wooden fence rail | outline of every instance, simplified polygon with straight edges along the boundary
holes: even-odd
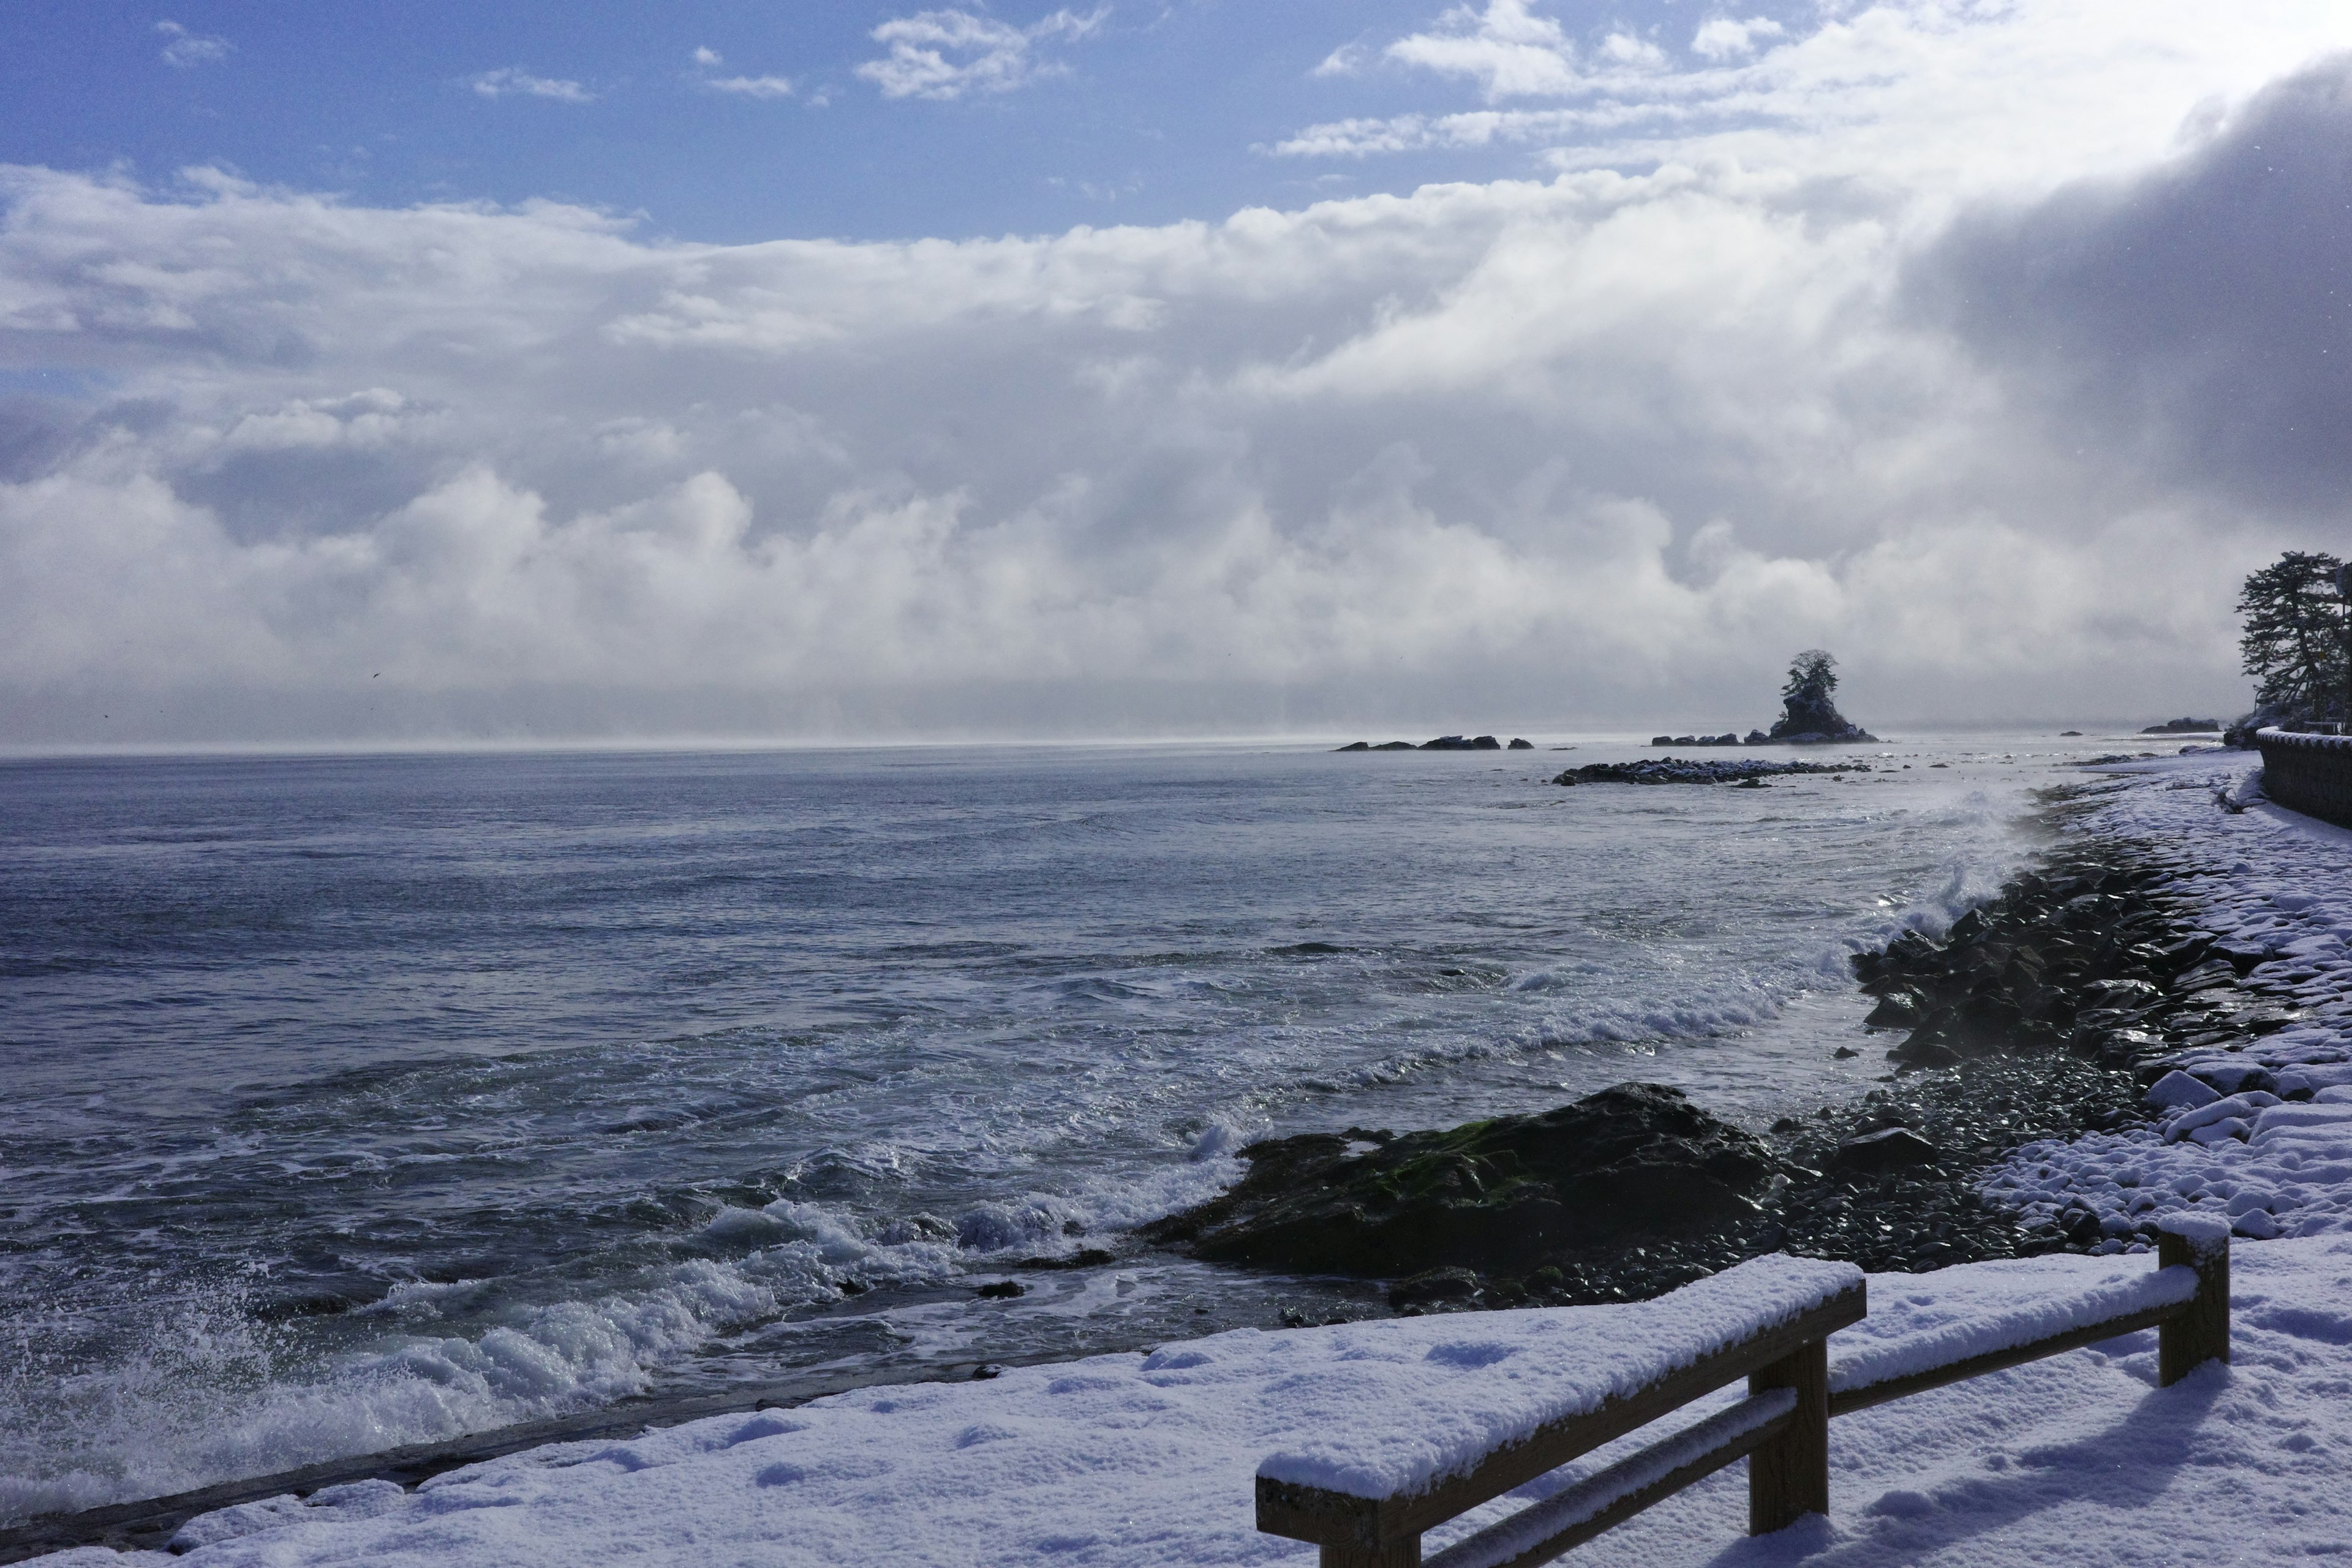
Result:
[[[1827,1337],[1866,1316],[1865,1289],[1858,1285],[1795,1317],[1691,1361],[1638,1390],[1502,1445],[1418,1491],[1371,1499],[1260,1475],[1255,1482],[1258,1530],[1318,1544],[1320,1568],[1422,1568],[1421,1534],[1745,1376],[1748,1396],[1437,1552],[1424,1568],[1528,1568],[1552,1559],[1743,1457],[1749,1460],[1749,1533],[1767,1533],[1828,1508],[1829,1421],[1834,1416],[2149,1328],[2159,1331],[2159,1382],[2168,1386],[2207,1361],[2229,1359],[2228,1227],[2208,1219],[2159,1234],[2156,1293],[2172,1297],[1948,1360],[1911,1365],[1862,1384],[1831,1390]]]

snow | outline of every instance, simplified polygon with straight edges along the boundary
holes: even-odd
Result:
[[[1907,1290],[1892,1310],[1874,1303],[1874,1318],[1889,1337],[1833,1336],[1830,1384],[1833,1392],[1856,1390],[1968,1359],[2014,1348],[2074,1328],[2097,1323],[2151,1308],[2186,1301],[2197,1292],[2196,1271],[2180,1266],[2151,1271],[2144,1259],[2135,1258],[2087,1271],[2078,1266],[2063,1270],[2071,1289],[2050,1290],[2063,1271],[2043,1259],[2003,1276],[2003,1265],[1982,1266],[2005,1286],[1995,1297],[1972,1302],[1973,1310],[1956,1310],[1969,1296],[1958,1291],[1944,1292],[1923,1315],[1916,1290]]]
[[[1393,1320],[1325,1329],[1231,1331],[1161,1350],[1011,1371],[992,1382],[867,1389],[791,1410],[715,1417],[623,1442],[558,1445],[480,1464],[398,1495],[383,1484],[229,1510],[190,1524],[184,1557],[132,1554],[133,1561],[258,1568],[507,1568],[598,1563],[833,1565],[1207,1565],[1313,1563],[1314,1547],[1255,1531],[1253,1470],[1327,1417],[1310,1379],[1360,1350],[1402,1377],[1433,1360],[1474,1379],[1490,1352],[1527,1366],[1578,1339],[1555,1311]],[[2352,1433],[2352,1236],[2235,1246],[2233,1358],[2159,1390],[2152,1331],[1899,1400],[1832,1423],[1832,1513],[1767,1538],[1745,1539],[1744,1466],[1734,1465],[1582,1547],[1570,1561],[1604,1568],[1710,1563],[1740,1568],[1811,1561],[1842,1568],[2271,1562],[2352,1552],[2352,1496],[2340,1485]],[[1833,1363],[1847,1369],[1907,1343],[2156,1277],[2149,1258],[2052,1257],[1869,1279],[1872,1316],[1832,1338]],[[1430,1554],[1536,1500],[1569,1516],[1606,1503],[1576,1488],[1659,1434],[1646,1430],[1477,1510],[1429,1540]],[[78,1568],[125,1568],[123,1556],[89,1549],[47,1561]],[[1701,1422],[1747,1404],[1736,1387],[1685,1413]],[[1404,1405],[1355,1412],[1367,1425],[1410,1426],[1414,1412]]]
[[[1370,1499],[1418,1492],[1551,1422],[1598,1410],[1609,1398],[1629,1396],[1665,1374],[1790,1319],[1864,1283],[1853,1266],[1776,1256],[1751,1260],[1646,1303],[1440,1318],[1438,1334],[1394,1332],[1385,1322],[1321,1330],[1294,1343],[1289,1377],[1304,1423],[1303,1439],[1276,1450],[1256,1469],[1257,1476]],[[1412,1411],[1410,1422],[1392,1418],[1399,1410]]]

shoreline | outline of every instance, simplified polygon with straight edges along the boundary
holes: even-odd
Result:
[[[133,1546],[167,1538],[178,1521],[252,1499],[330,1486],[362,1478],[405,1478],[404,1484],[547,1443],[605,1438],[719,1415],[794,1405],[854,1389],[886,1384],[917,1386],[963,1381],[972,1374],[962,1371],[948,1377],[885,1375],[798,1379],[738,1393],[625,1402],[580,1414],[319,1464],[175,1494],[71,1512],[35,1516],[0,1531],[0,1563],[68,1545],[115,1542]],[[1874,1119],[1884,1130],[1890,1111],[1939,1099],[1953,1115],[1985,1105],[1988,1079],[2006,1079],[2005,1091],[2030,1092],[2032,1065],[2011,1062],[1989,1068],[1893,1076],[1903,1094],[1875,1089],[1847,1106],[1822,1108],[1819,1127],[1783,1130],[1778,1136],[1811,1148],[1830,1133],[1832,1145]],[[1999,1156],[1927,1176],[1895,1177],[1869,1206],[1875,1215],[1890,1198],[1930,1207],[1960,1205],[1974,1198]],[[2096,1246],[2063,1236],[2037,1239],[2030,1247],[1966,1256],[2005,1257],[2027,1251],[2089,1250]],[[2055,1129],[2020,1127],[2007,1148],[2011,1154]],[[1961,1259],[1912,1258],[1913,1269]],[[1779,1239],[1805,1247],[1809,1237],[1790,1234]],[[1588,1299],[1625,1300],[1620,1290]],[[2015,1225],[2007,1211],[1999,1211],[2003,1225]],[[2014,878],[1995,897],[1996,903],[2013,886]],[[2084,785],[2068,791],[2075,795],[2096,787]]]

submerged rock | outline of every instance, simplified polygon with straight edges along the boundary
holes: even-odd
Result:
[[[1198,1258],[1297,1271],[1399,1278],[1451,1267],[1515,1275],[1612,1243],[1693,1235],[1751,1217],[1780,1163],[1763,1142],[1699,1109],[1675,1088],[1625,1083],[1545,1113],[1500,1117],[1444,1131],[1402,1134],[1369,1152],[1351,1153],[1346,1135],[1317,1133],[1261,1142],[1243,1150],[1249,1174],[1216,1199],[1143,1228],[1145,1240],[1182,1247]]]

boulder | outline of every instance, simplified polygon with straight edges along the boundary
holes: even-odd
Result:
[[[2194,1109],[2222,1098],[2219,1091],[2188,1073],[2174,1069],[2168,1071],[2146,1091],[2144,1098],[2146,1104],[2159,1108]]]
[[[1261,1142],[1241,1151],[1250,1168],[1242,1182],[1207,1203],[1142,1228],[1144,1239],[1181,1247],[1200,1258],[1287,1270],[1396,1279],[1449,1268],[1516,1275],[1597,1247],[1694,1235],[1752,1217],[1780,1163],[1759,1139],[1703,1111],[1669,1086],[1633,1083],[1614,1087],[1545,1113],[1500,1117],[1444,1131],[1403,1134],[1371,1151],[1351,1153],[1344,1134],[1313,1133]]]
[[[1515,738],[1509,742],[1506,749],[1514,751],[1528,750],[1535,749],[1533,743],[1523,738]]]
[[[1832,1162],[1833,1168],[1875,1173],[1937,1164],[1944,1156],[1935,1144],[1906,1126],[1894,1126],[1847,1140],[1838,1146]]]

